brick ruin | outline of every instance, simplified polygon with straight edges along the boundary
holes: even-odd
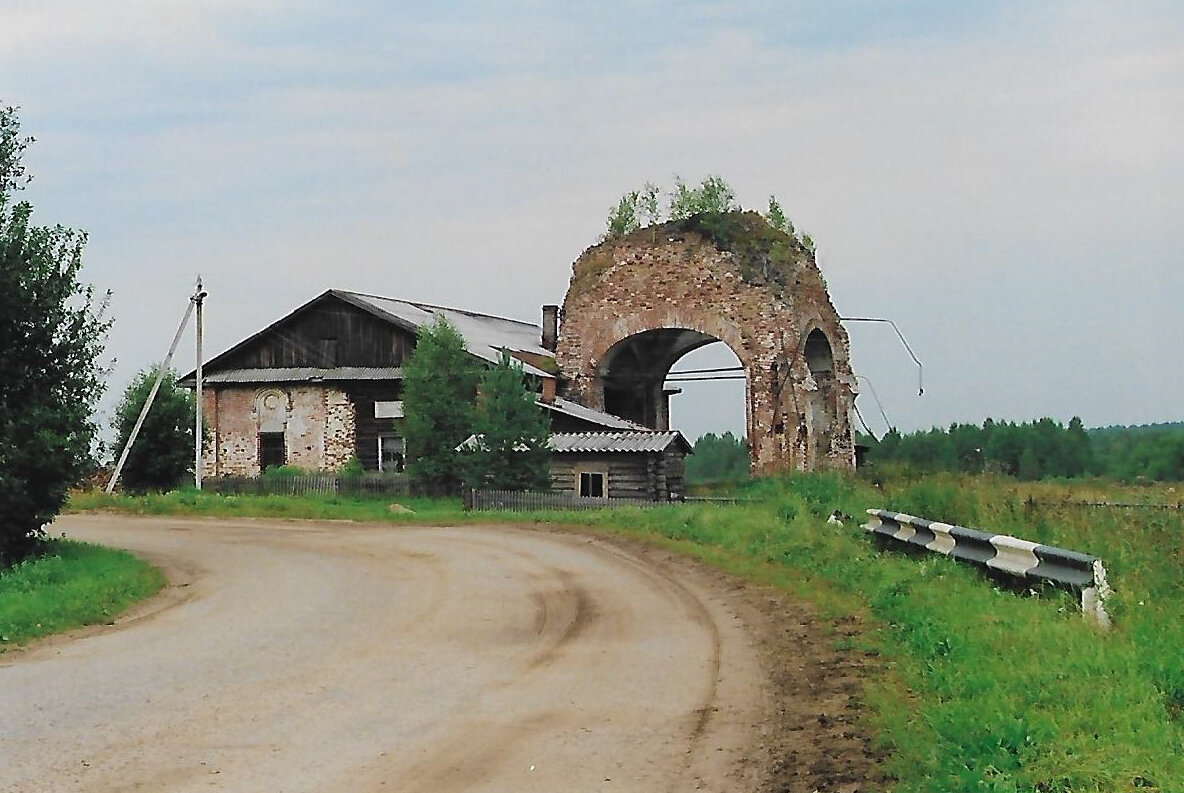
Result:
[[[203,394],[203,411],[208,425],[217,429],[206,441],[203,453],[203,477],[223,475],[254,476],[261,470],[260,439],[277,435],[281,440],[281,451],[274,463],[312,470],[336,470],[355,456],[355,406],[346,392],[321,385],[286,385],[269,387],[239,386],[206,389]]]
[[[650,227],[590,247],[574,262],[570,286],[561,310],[556,356],[567,397],[656,429],[669,429],[669,391],[664,386],[665,377],[683,354],[720,340],[735,353],[746,373],[746,421],[754,474],[788,470],[853,469],[855,462],[852,420],[856,381],[849,362],[849,343],[812,252],[795,237],[773,229],[755,212],[700,217]]]

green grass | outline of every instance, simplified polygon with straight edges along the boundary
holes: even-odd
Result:
[[[0,653],[39,637],[87,625],[108,623],[133,604],[159,591],[165,584],[164,574],[128,553],[73,541],[52,540],[42,555],[0,571]]]
[[[753,482],[742,494],[765,500],[731,506],[705,505],[523,515],[496,512],[464,517],[456,502],[404,502],[420,514],[391,516],[383,503],[288,498],[231,500],[194,494],[102,503],[97,506],[143,512],[398,520],[415,523],[528,522],[569,524],[640,538],[686,552],[745,577],[814,601],[824,618],[836,620],[858,613],[861,634],[835,640],[881,657],[876,677],[865,682],[866,728],[884,750],[897,791],[919,793],[1098,793],[1184,790],[1184,528],[1178,511],[1087,509],[1073,503],[1082,500],[1173,503],[1179,499],[1168,489],[1123,488],[1102,482],[1022,484],[1002,478],[943,475],[870,482],[831,474]],[[859,527],[867,507],[884,507],[1096,554],[1105,562],[1115,594],[1108,606],[1116,624],[1109,633],[1099,633],[1084,623],[1073,595],[1053,590],[1033,595],[999,584],[981,571],[934,554],[907,552],[875,540]],[[825,518],[836,508],[856,517],[841,529],[827,524]]]
[[[224,518],[243,517],[286,519],[381,521],[435,525],[443,523],[478,522],[481,518],[465,514],[460,499],[439,499],[398,497],[387,500],[329,495],[288,496],[220,495],[210,492],[190,489],[161,494],[151,493],[142,495],[108,494],[98,491],[72,493],[66,512],[101,512],[105,511],[142,515],[185,515]],[[391,511],[394,503],[411,511]]]

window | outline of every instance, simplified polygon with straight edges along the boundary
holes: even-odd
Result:
[[[284,432],[261,432],[258,437],[260,472],[265,471],[270,467],[284,465],[286,460]]]
[[[580,497],[603,498],[606,494],[605,482],[607,477],[604,472],[583,471],[579,473],[578,493]]]
[[[376,401],[374,404],[374,416],[378,419],[398,419],[404,417],[403,401]]]
[[[404,468],[404,461],[405,443],[403,439],[393,435],[378,435],[378,453],[377,466],[379,471],[390,473],[401,473]]]

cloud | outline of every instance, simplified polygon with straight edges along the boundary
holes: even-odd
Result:
[[[572,261],[601,232],[606,211],[620,194],[644,182],[721,173],[738,188],[742,204],[759,207],[776,192],[796,223],[818,239],[834,299],[842,312],[894,316],[925,361],[930,395],[917,401],[913,368],[895,340],[852,328],[856,360],[902,427],[1081,406],[1104,423],[1116,416],[1164,417],[1184,396],[1163,365],[1183,331],[1172,296],[1182,293],[1176,254],[1184,240],[1176,216],[1184,201],[1183,13],[1173,4],[1080,2],[955,4],[898,0],[878,5],[751,2],[451,5],[201,2],[97,4],[53,1],[6,10],[0,37],[0,70],[11,77],[26,129],[41,139],[29,155],[38,214],[92,231],[87,260],[92,279],[116,289],[114,350],[130,369],[157,357],[155,336],[172,336],[172,305],[200,269],[211,288],[211,347],[234,342],[330,285],[377,291],[533,318],[540,303],[560,300]],[[1136,398],[1095,372],[1123,372]]]

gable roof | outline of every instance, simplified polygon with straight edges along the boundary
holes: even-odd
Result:
[[[566,453],[658,453],[665,452],[673,445],[686,454],[693,454],[693,449],[679,431],[631,430],[617,431],[565,433],[553,433],[549,435],[547,445],[550,451],[557,454]],[[457,451],[476,451],[484,446],[484,435],[473,434],[456,447]],[[515,445],[515,451],[526,451],[530,448],[524,444]]]
[[[337,289],[329,289],[261,330],[205,362],[202,367],[214,373],[220,364],[277,328],[327,300],[343,301],[385,322],[418,335],[420,329],[431,324],[438,318],[446,319],[461,334],[469,354],[495,364],[503,351],[553,359],[554,353],[541,346],[541,327],[527,322],[458,309]],[[349,367],[318,370],[317,375],[325,379],[357,379],[357,373],[344,371]],[[554,374],[520,360],[525,372],[536,377],[554,379]],[[194,370],[181,379],[184,384],[193,381],[196,374]]]
[[[459,309],[341,290],[328,290],[331,294],[388,321],[415,332],[441,318],[446,320],[463,336],[469,353],[492,363],[497,363],[503,350],[553,358],[555,353],[541,346],[541,327],[532,323]],[[524,369],[531,375],[551,378],[553,375],[523,362]]]
[[[549,445],[553,453],[604,453],[663,452],[673,445],[686,454],[692,453],[693,449],[679,431],[625,431],[557,433],[551,435]]]

